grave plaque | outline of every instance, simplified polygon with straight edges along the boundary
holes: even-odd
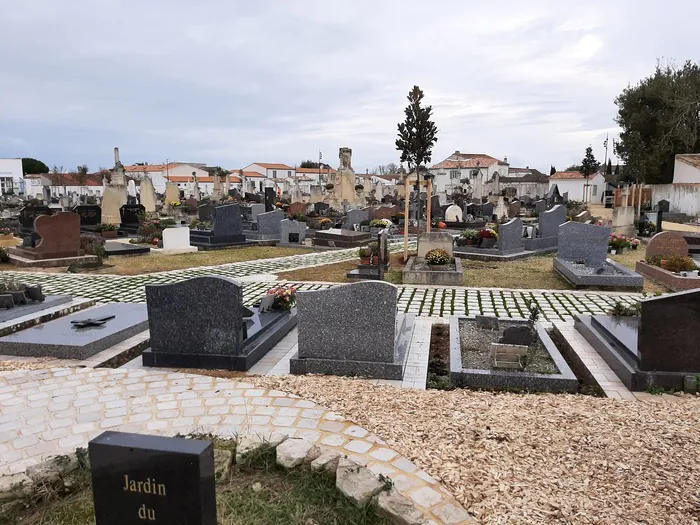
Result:
[[[275,210],[275,198],[276,196],[274,188],[265,188],[264,195],[264,201],[265,211],[268,212]]]
[[[659,233],[653,236],[647,245],[646,256],[650,257],[657,256],[669,257],[676,256],[687,257],[689,253],[688,245],[686,241],[682,236],[672,232],[668,231]]]
[[[523,249],[523,221],[519,218],[514,218],[504,224],[499,225],[498,237],[497,244],[498,250],[503,252],[518,251]]]
[[[96,525],[134,525],[148,523],[171,525],[217,525],[213,446],[211,441],[165,437],[107,431],[90,441],[88,447],[91,470]]]
[[[657,204],[657,210],[665,213],[669,213],[670,211],[670,202],[667,200],[663,200],[662,198]]]
[[[124,224],[134,224],[134,225],[139,223],[139,214],[145,213],[145,207],[140,204],[125,204],[120,209],[121,223]]]
[[[539,227],[540,237],[543,238],[558,237],[559,226],[567,222],[567,213],[566,206],[562,205],[557,205],[552,208],[542,213],[539,217]]]
[[[20,210],[19,215],[19,221],[23,228],[34,228],[34,221],[38,216],[43,215],[51,215],[51,209],[47,206],[25,206]]]
[[[95,226],[101,223],[101,208],[96,205],[78,205],[73,208],[73,212],[77,213],[80,217],[80,223],[81,227],[86,226]]]
[[[608,245],[611,228],[574,222],[567,222],[559,227],[558,246],[558,257],[566,261],[581,262],[590,267],[598,268],[603,266],[607,258]]]

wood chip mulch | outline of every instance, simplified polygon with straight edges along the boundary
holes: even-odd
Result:
[[[700,396],[659,396],[648,402],[633,402],[573,395],[492,393],[465,390],[445,391],[415,391],[373,385],[367,381],[341,378],[284,376],[278,377],[250,377],[245,380],[262,387],[295,393],[341,413],[386,440],[390,446],[412,460],[443,483],[476,519],[488,524],[700,524]]]

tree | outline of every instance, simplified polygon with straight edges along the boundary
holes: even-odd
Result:
[[[414,86],[407,96],[409,103],[405,109],[406,120],[398,124],[398,137],[395,142],[397,150],[401,151],[401,162],[408,162],[409,169],[418,171],[421,165],[432,160],[432,149],[437,140],[437,127],[430,119],[432,115],[432,106],[423,107],[421,103],[424,97],[424,93],[418,86]]]
[[[611,176],[613,173],[612,164],[610,159],[608,159],[606,170],[606,173],[605,171],[606,176]]]
[[[700,153],[700,65],[688,60],[680,69],[670,62],[663,68],[658,62],[654,73],[634,86],[629,86],[615,99],[618,109],[616,121],[622,129],[619,142],[616,146],[616,154],[625,161],[625,177],[637,182],[658,183],[670,183],[673,177],[674,156],[678,153]]]
[[[570,171],[581,172],[582,172],[582,166],[580,165],[572,165],[563,170],[568,172]]]
[[[619,162],[618,162],[615,167],[614,171],[614,175],[617,177],[619,177],[620,173],[620,167]]]
[[[33,158],[22,158],[22,167],[24,175],[29,174],[42,174],[49,173],[50,170],[48,166],[43,162]]]
[[[407,96],[409,104],[405,108],[405,121],[398,124],[398,137],[395,142],[397,150],[401,151],[400,163],[407,162],[410,170],[415,170],[418,177],[422,164],[432,161],[432,149],[437,140],[438,128],[430,119],[432,115],[432,106],[423,107],[421,103],[424,97],[424,93],[418,86],[414,86]],[[404,228],[404,260],[408,259],[408,222]],[[405,177],[405,209],[408,210],[409,193],[408,188],[408,177]],[[430,219],[428,215],[427,229],[429,229]],[[407,213],[404,220],[408,221]]]
[[[66,193],[66,175],[64,172],[63,166],[57,166],[55,164],[48,175],[52,187],[53,186],[58,187],[63,186],[63,195],[67,194]]]
[[[302,168],[319,168],[319,163],[311,160],[303,160],[300,164],[301,169]]]
[[[78,166],[76,172],[76,179],[77,183],[81,188],[81,192],[83,191],[83,187],[87,185],[88,175],[88,166],[84,164]]]
[[[555,166],[551,165],[550,172],[550,176],[555,174],[556,173],[556,169]]]
[[[584,203],[587,202],[587,194],[589,185],[588,180],[590,176],[595,174],[600,168],[600,163],[595,158],[592,151],[592,147],[589,145],[586,149],[585,155],[582,161],[580,172],[586,180],[584,191]]]

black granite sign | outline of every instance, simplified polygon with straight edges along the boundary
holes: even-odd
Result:
[[[72,210],[80,216],[80,226],[95,226],[101,223],[101,210],[100,206],[94,205],[77,205]]]
[[[19,215],[19,221],[23,228],[33,228],[34,224],[34,220],[41,215],[51,215],[51,209],[46,206],[25,206],[20,210]]]
[[[92,477],[92,485],[96,525],[134,525],[148,523],[171,525],[217,525],[213,446],[211,441],[164,437],[107,431],[89,442],[88,448]]]
[[[139,224],[139,214],[144,213],[146,208],[140,204],[127,204],[120,207],[121,224]]]

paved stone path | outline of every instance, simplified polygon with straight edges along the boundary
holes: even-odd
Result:
[[[232,380],[153,370],[105,369],[47,369],[27,371],[0,372],[0,476],[21,473],[29,466],[56,455],[65,454],[86,446],[89,440],[106,430],[172,435],[199,432],[228,437],[246,434],[270,435],[273,431],[304,438],[342,453],[373,471],[390,477],[399,491],[411,499],[437,523],[469,523],[467,514],[437,481],[406,458],[391,449],[380,438],[330,410],[286,392],[256,388],[252,384]]]

